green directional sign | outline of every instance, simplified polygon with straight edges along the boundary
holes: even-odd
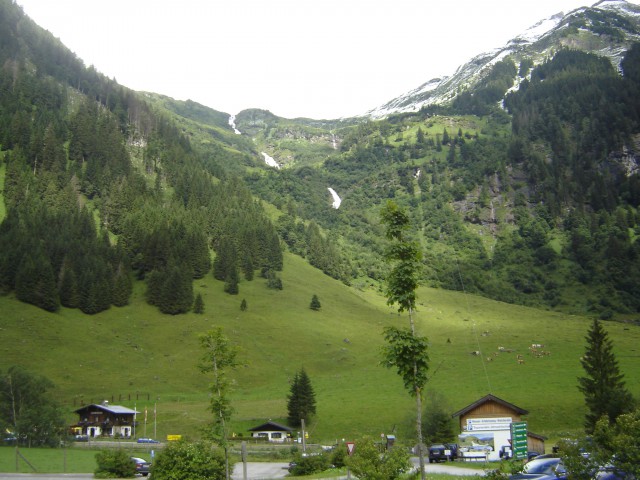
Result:
[[[511,441],[513,454],[514,458],[518,459],[522,459],[527,458],[528,451],[527,430],[527,422],[513,422],[510,427],[511,433]]]

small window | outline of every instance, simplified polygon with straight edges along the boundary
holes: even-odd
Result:
[[[282,433],[280,432],[273,432],[271,436],[272,438],[276,438],[278,439],[282,438]]]

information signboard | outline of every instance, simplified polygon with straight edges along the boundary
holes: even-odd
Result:
[[[473,418],[467,419],[467,424],[466,431],[495,431],[504,430],[508,431],[513,420],[509,417],[499,417],[497,418]]]
[[[515,459],[523,459],[527,458],[528,451],[527,430],[527,422],[513,422],[511,425],[511,443],[512,447],[513,455]]]

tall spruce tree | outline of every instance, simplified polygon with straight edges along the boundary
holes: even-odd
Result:
[[[586,338],[587,342],[585,353],[581,359],[581,363],[587,375],[578,378],[579,384],[578,389],[584,394],[587,411],[585,422],[586,433],[592,434],[596,424],[601,417],[607,417],[610,423],[614,422],[619,415],[633,411],[634,400],[631,394],[625,387],[624,376],[619,370],[618,363],[613,352],[613,345],[602,325],[598,319],[595,318]]]
[[[289,394],[287,398],[288,418],[289,425],[294,426],[300,426],[303,420],[309,420],[316,412],[316,404],[315,393],[310,380],[303,367],[299,372],[296,373],[292,382]]]

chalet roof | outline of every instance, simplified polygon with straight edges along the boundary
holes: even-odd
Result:
[[[247,431],[282,431],[291,432],[294,430],[289,427],[275,422],[270,421],[268,422],[253,428],[252,428]]]
[[[495,396],[491,394],[488,394],[477,401],[458,411],[453,414],[452,417],[457,417],[466,414],[484,404],[492,401],[502,405],[512,410],[521,415],[525,415],[529,413],[528,411]]]
[[[79,409],[75,410],[75,413],[79,413],[86,410],[91,409],[99,409],[114,414],[123,414],[134,415],[141,412],[123,406],[117,405],[111,405],[102,403],[104,404],[92,404],[82,407]]]

